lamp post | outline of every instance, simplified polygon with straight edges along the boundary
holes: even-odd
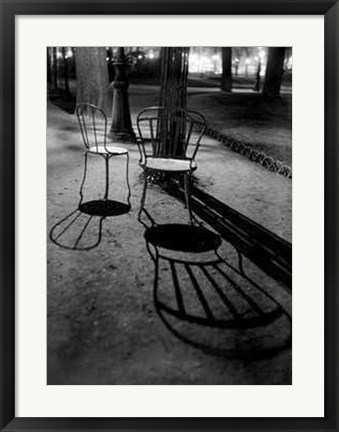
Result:
[[[117,54],[115,61],[113,63],[115,70],[115,80],[113,84],[113,102],[111,123],[110,130],[110,136],[116,141],[120,141],[124,142],[129,141],[135,142],[135,134],[132,127],[128,95],[128,82],[126,70],[127,68],[126,59],[123,47],[118,47]]]

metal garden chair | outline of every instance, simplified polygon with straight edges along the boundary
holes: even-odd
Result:
[[[170,113],[163,107],[151,107],[143,110],[138,114],[136,122],[139,135],[138,143],[140,155],[140,166],[145,170],[145,178],[144,185],[138,217],[140,221],[142,211],[144,210],[148,180],[147,178],[149,173],[155,173],[182,174],[184,178],[184,183],[186,206],[188,210],[191,223],[193,222],[190,201],[190,187],[191,175],[198,168],[195,160],[206,125],[206,120],[202,115],[196,112],[179,110],[174,113]]]
[[[101,216],[104,215],[110,215],[117,214],[109,207],[111,203],[122,204],[109,200],[109,162],[112,157],[126,155],[126,180],[128,192],[127,201],[130,209],[130,196],[131,194],[128,175],[129,163],[129,154],[127,149],[115,145],[107,142],[107,118],[105,112],[101,109],[94,105],[86,103],[77,104],[76,112],[85,149],[84,153],[85,159],[84,174],[80,190],[80,196],[79,209],[86,204],[82,204],[83,198],[83,188],[86,180],[88,157],[89,154],[98,155],[104,158],[105,162],[105,189],[102,201],[96,201],[95,203]],[[93,205],[90,209],[91,213],[93,210]]]

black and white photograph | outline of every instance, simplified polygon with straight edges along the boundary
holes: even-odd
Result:
[[[46,50],[47,96],[47,385],[292,385],[292,47],[264,46],[187,46],[179,47],[139,46],[48,46]]]

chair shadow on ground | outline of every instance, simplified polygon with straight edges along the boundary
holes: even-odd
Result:
[[[65,249],[76,251],[87,251],[96,248],[100,243],[102,239],[102,232],[103,222],[107,217],[118,216],[128,213],[131,210],[129,205],[118,201],[110,200],[94,200],[79,204],[78,207],[56,223],[51,229],[49,233],[50,240],[56,245]]]
[[[81,204],[74,210],[55,224],[49,232],[49,239],[55,244],[65,249],[77,251],[87,251],[96,248],[100,243],[102,239],[102,230],[103,222],[107,217],[118,216],[122,215],[130,211],[130,206],[119,201],[107,200],[93,200]]]
[[[292,289],[292,245],[288,242],[211,195],[192,185],[191,190],[191,206],[195,216],[207,223],[214,230],[226,241],[232,244],[238,252],[240,261],[245,257],[247,258],[268,275],[283,285],[287,292],[291,293]],[[163,183],[162,188],[172,196],[185,203],[184,191],[179,182],[172,182]]]
[[[184,342],[206,352],[231,358],[247,358],[251,360],[270,357],[283,350],[291,347],[292,337],[292,320],[289,308],[282,304],[281,290],[286,295],[286,291],[281,289],[281,283],[266,286],[259,278],[259,283],[245,273],[243,255],[237,248],[232,261],[221,256],[219,247],[222,242],[222,236],[201,225],[165,224],[158,226],[150,216],[151,226],[139,221],[146,227],[144,235],[147,249],[154,263],[153,299],[155,308],[160,318],[169,331]]]

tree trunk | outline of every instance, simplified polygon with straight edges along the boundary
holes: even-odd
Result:
[[[77,103],[90,103],[95,105],[104,110],[107,116],[111,116],[112,98],[109,88],[108,70],[106,60],[106,47],[78,47],[76,50],[76,65],[77,87]]]
[[[230,47],[222,47],[222,70],[221,85],[221,89],[226,92],[231,92],[232,90],[232,48]]]
[[[161,138],[161,154],[165,156],[183,156],[183,141],[185,134],[184,129],[186,125],[185,121],[180,122],[174,119],[180,113],[184,117],[187,110],[187,92],[188,70],[188,64],[189,48],[183,47],[163,47],[161,51],[161,81],[159,105],[164,107],[166,115],[170,119],[169,123],[166,118],[161,119],[159,127]]]
[[[269,47],[268,57],[264,84],[263,91],[263,95],[269,99],[273,99],[280,96],[280,90],[283,72],[283,66],[285,55],[285,47]]]

